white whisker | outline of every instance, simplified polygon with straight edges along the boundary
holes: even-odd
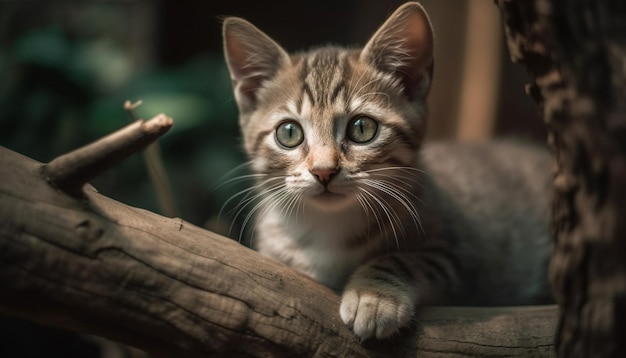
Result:
[[[384,181],[376,181],[368,179],[362,179],[361,182],[386,194],[394,199],[404,207],[411,217],[415,225],[415,227],[423,231],[421,220],[419,216],[416,208],[412,200],[400,191],[405,189],[395,186],[391,183]]]
[[[375,219],[378,227],[378,229],[381,234],[385,231],[385,235],[386,233],[386,229],[384,230],[379,217],[378,215],[378,211],[373,208],[369,201],[364,195],[360,193],[356,193],[356,195],[357,199],[361,206],[364,210],[368,221],[368,229],[369,227],[369,215],[366,213],[371,212]]]
[[[224,186],[233,182],[241,181],[249,179],[266,177],[268,175],[266,174],[248,174],[229,179],[218,184],[210,190],[216,190]]]
[[[410,215],[412,221],[419,234],[425,237],[425,232],[422,221],[416,205],[418,203],[423,204],[422,200],[416,195],[416,187],[424,187],[419,179],[422,174],[429,175],[424,171],[415,167],[399,166],[386,167],[371,169],[360,172],[369,176],[362,178],[358,178],[357,181],[377,191],[396,202]],[[384,199],[385,203],[390,204]]]
[[[273,177],[275,178],[270,178],[238,192],[233,195],[226,200],[220,209],[218,215],[218,221],[222,215],[224,210],[228,205],[231,201],[244,194],[246,195],[242,198],[241,197],[239,204],[234,207],[230,212],[231,213],[235,211],[244,203],[248,202],[248,198],[250,194],[256,192],[254,191],[269,183],[273,181],[283,179],[280,177]]]
[[[363,171],[363,173],[373,173],[383,171],[392,171],[396,170],[399,171],[410,172],[412,171],[417,172],[421,174],[429,175],[429,173],[421,169],[413,167],[405,166],[391,166],[389,167],[385,167],[366,170]]]
[[[242,238],[246,227],[248,223],[254,215],[256,211],[260,208],[264,207],[263,212],[267,212],[268,208],[265,204],[269,202],[273,205],[277,205],[279,201],[276,197],[284,196],[284,190],[286,184],[282,183],[273,187],[261,193],[255,195],[255,199],[256,198],[266,195],[261,201],[254,205],[245,218],[240,229],[239,238],[240,243]],[[240,213],[243,208],[242,208],[235,217],[237,217]],[[254,199],[251,199],[250,202],[254,201]],[[254,233],[254,227],[253,230]]]
[[[371,192],[364,188],[360,187],[358,188],[361,190],[376,202],[383,212],[389,221],[394,237],[396,244],[397,249],[400,250],[399,236],[395,225],[399,225],[398,229],[403,231],[401,223],[399,218],[393,209],[387,205],[388,203],[377,195]]]
[[[230,170],[219,178],[216,185],[211,188],[211,191],[213,191],[226,184],[227,183],[232,181],[228,180],[225,184],[223,181],[237,171],[250,166],[252,162],[253,161],[246,161]],[[265,174],[252,174],[257,175],[261,176]],[[242,178],[240,177],[235,177],[237,178],[233,178],[233,179]],[[245,175],[241,177],[247,177],[247,175]]]
[[[391,186],[402,191],[406,194],[414,199],[415,201],[423,204],[422,200],[414,193],[413,186],[415,185],[424,186],[416,179],[411,179],[407,178],[404,181],[403,178],[395,176],[383,174],[376,174],[371,178],[376,178],[376,180],[386,183]],[[382,177],[386,179],[378,179]]]
[[[246,199],[239,204],[233,210],[237,210],[237,211],[232,220],[232,222],[229,228],[228,234],[230,234],[237,218],[243,211],[247,207],[253,202],[257,199],[265,195],[274,193],[278,190],[282,189],[285,185],[284,183],[280,183],[266,188],[264,192],[259,192],[253,196]],[[257,203],[251,211],[252,212],[256,210],[258,205]],[[271,198],[271,194],[269,197],[263,198],[261,202],[265,201],[269,198]],[[258,186],[253,188],[258,190]],[[253,192],[252,190],[247,193]]]

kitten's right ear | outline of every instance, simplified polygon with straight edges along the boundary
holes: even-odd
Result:
[[[272,39],[246,20],[235,17],[230,17],[225,19],[223,26],[224,51],[240,112],[245,113],[255,109],[257,102],[257,93],[265,81],[272,79],[279,68],[290,63],[290,59],[287,53]]]

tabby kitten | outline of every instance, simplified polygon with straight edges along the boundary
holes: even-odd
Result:
[[[224,48],[239,110],[244,144],[256,176],[261,199],[257,207],[255,248],[342,293],[340,317],[361,339],[388,337],[410,323],[419,305],[438,304],[493,305],[533,304],[550,300],[545,276],[550,244],[547,228],[548,158],[543,151],[518,143],[505,142],[477,145],[446,144],[421,146],[426,124],[426,99],[432,80],[434,38],[429,18],[419,3],[409,2],[397,9],[361,50],[329,46],[291,55],[253,25],[243,19],[231,17],[224,21]]]

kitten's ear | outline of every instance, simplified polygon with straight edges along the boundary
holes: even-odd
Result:
[[[272,39],[246,20],[235,17],[230,17],[225,19],[223,26],[224,52],[235,92],[235,96],[241,112],[247,112],[256,109],[257,93],[262,86],[263,82],[272,78],[280,67],[290,63],[289,55]]]
[[[406,95],[411,99],[425,96],[429,91],[434,63],[434,37],[432,28],[429,18],[422,6],[415,2],[409,2],[399,7],[376,32],[363,49],[360,55],[360,59],[372,65],[382,72],[392,73],[400,78],[404,86]]]

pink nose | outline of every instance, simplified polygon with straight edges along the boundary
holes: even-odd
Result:
[[[311,174],[313,174],[321,184],[325,186],[329,184],[329,183],[336,174],[338,170],[333,168],[313,168],[315,169],[310,169]]]

